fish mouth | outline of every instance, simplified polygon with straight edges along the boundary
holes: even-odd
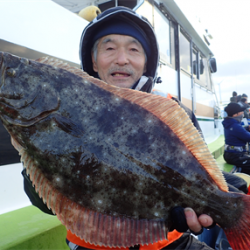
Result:
[[[30,119],[25,118],[20,112],[20,110],[16,109],[13,107],[1,101],[1,98],[0,100],[0,117],[2,121],[6,124],[10,124],[23,127],[28,127],[34,124],[50,115],[53,110],[51,111],[46,111],[42,112],[37,116]]]
[[[36,99],[37,95],[37,93],[32,93],[28,100],[27,98],[24,99],[23,97],[25,96],[21,93],[14,93],[16,92],[8,93],[2,93],[0,89],[0,102],[3,103],[4,103],[10,107],[10,106],[13,107],[15,106],[16,109],[24,108],[31,104]]]
[[[5,103],[1,101],[1,98],[0,100],[0,114],[2,119],[8,122],[10,120],[8,119],[13,119],[13,118],[18,116],[18,111],[13,108],[13,107],[8,105]]]
[[[0,93],[0,98],[6,99],[21,100],[23,96],[22,94],[13,93],[9,94],[5,94],[1,93],[1,90]]]
[[[0,117],[4,124],[10,124],[23,127],[28,127],[36,123],[50,115],[50,112],[44,112],[42,113],[38,116],[29,120],[22,117],[18,111],[4,103],[0,102]]]

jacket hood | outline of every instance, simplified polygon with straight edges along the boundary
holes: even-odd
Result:
[[[120,21],[132,24],[138,26],[145,32],[151,52],[149,58],[147,58],[147,63],[146,72],[143,74],[148,77],[152,77],[155,81],[157,75],[157,71],[159,60],[159,52],[157,40],[153,28],[147,19],[128,8],[119,6],[119,7],[110,8],[99,15],[92,21],[87,25],[83,31],[80,41],[79,55],[81,63],[82,69],[90,75],[96,77],[97,77],[97,73],[93,70],[92,66],[91,51],[93,44],[94,46],[93,40],[97,33],[101,31],[103,25],[107,22],[115,22]]]

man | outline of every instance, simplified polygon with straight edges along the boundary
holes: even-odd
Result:
[[[245,128],[241,126],[241,121],[243,118],[245,107],[240,106],[238,103],[230,103],[225,107],[225,111],[226,111],[228,115],[222,123],[224,127],[225,141],[225,146],[224,157],[225,161],[236,166],[241,169],[241,171],[245,173],[250,174],[250,156],[247,151],[246,147],[246,143],[250,141],[250,133],[249,126],[245,127]]]
[[[232,96],[230,99],[230,102],[232,102],[236,103],[237,101],[237,92],[233,91]]]
[[[80,57],[82,64],[82,69],[91,75],[99,78],[110,84],[120,87],[130,88],[147,92],[151,92],[153,85],[153,81],[156,77],[156,73],[158,65],[159,56],[158,45],[153,29],[147,20],[126,8],[120,7],[115,7],[104,12],[100,15],[84,29],[81,39],[80,46]],[[188,225],[192,231],[197,232],[201,231],[203,225],[206,227],[212,225],[212,220],[209,216],[201,215],[198,219],[193,210],[188,207],[185,211]],[[176,238],[180,237],[180,234],[177,234]],[[165,241],[163,247],[167,245]],[[69,241],[71,237],[67,237]],[[83,244],[82,246],[87,246]]]
[[[245,108],[244,113],[243,119],[244,118],[249,119],[249,108],[248,101],[247,97],[243,97],[244,94],[243,94],[241,99],[238,103],[240,106]]]
[[[242,98],[244,98],[248,99],[248,97],[244,92],[242,95]]]
[[[159,57],[158,44],[153,29],[146,19],[140,16],[131,10],[123,7],[117,7],[108,10],[99,15],[96,19],[89,23],[83,32],[80,43],[80,57],[82,65],[82,69],[92,76],[97,77],[108,83],[119,87],[136,89],[140,91],[151,92],[156,75]],[[174,225],[178,230],[184,232],[189,228],[195,233],[200,233],[203,227],[210,227],[213,223],[212,218],[206,215],[200,215],[198,219],[192,208],[184,208],[178,207],[172,210],[171,215]],[[183,234],[174,230],[167,234],[168,240],[158,242],[148,246],[136,246],[131,248],[150,249],[211,249],[188,234]],[[110,249],[100,246],[91,245],[68,231],[67,234],[67,243],[71,249]],[[26,191],[33,203],[46,212],[46,210],[36,198],[31,198],[35,195],[29,183],[29,178],[24,174],[26,186]],[[190,110],[186,109],[197,129],[200,130],[198,123],[194,115]]]

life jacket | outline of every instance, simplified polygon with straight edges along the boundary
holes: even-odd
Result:
[[[152,244],[146,245],[140,245],[140,250],[159,250],[165,247],[175,241],[181,237],[183,233],[181,233],[175,230],[172,231],[167,234],[167,240],[158,241],[158,242]],[[88,249],[99,250],[119,249],[120,250],[129,250],[129,247],[125,248],[113,248],[95,245],[89,243],[82,240],[74,234],[69,230],[67,232],[67,240],[77,245]]]
[[[172,99],[173,96],[171,94],[162,92],[162,91],[155,89],[153,89],[151,93],[157,95],[159,95],[165,97],[169,99]]]

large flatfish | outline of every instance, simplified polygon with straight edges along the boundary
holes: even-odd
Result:
[[[75,234],[87,242],[97,245],[115,247],[126,247],[138,244],[150,244],[167,238],[167,233],[171,225],[169,210],[175,206],[192,207],[198,215],[205,213],[211,216],[224,230],[233,249],[250,249],[249,210],[250,196],[229,192],[221,172],[203,140],[185,112],[176,102],[163,97],[109,85],[61,62],[46,58],[35,61],[17,57],[7,53],[0,53],[1,80],[0,85],[0,114],[3,124],[11,136],[13,144],[20,154],[23,163],[36,190],[47,205],[57,216],[62,223]]]

